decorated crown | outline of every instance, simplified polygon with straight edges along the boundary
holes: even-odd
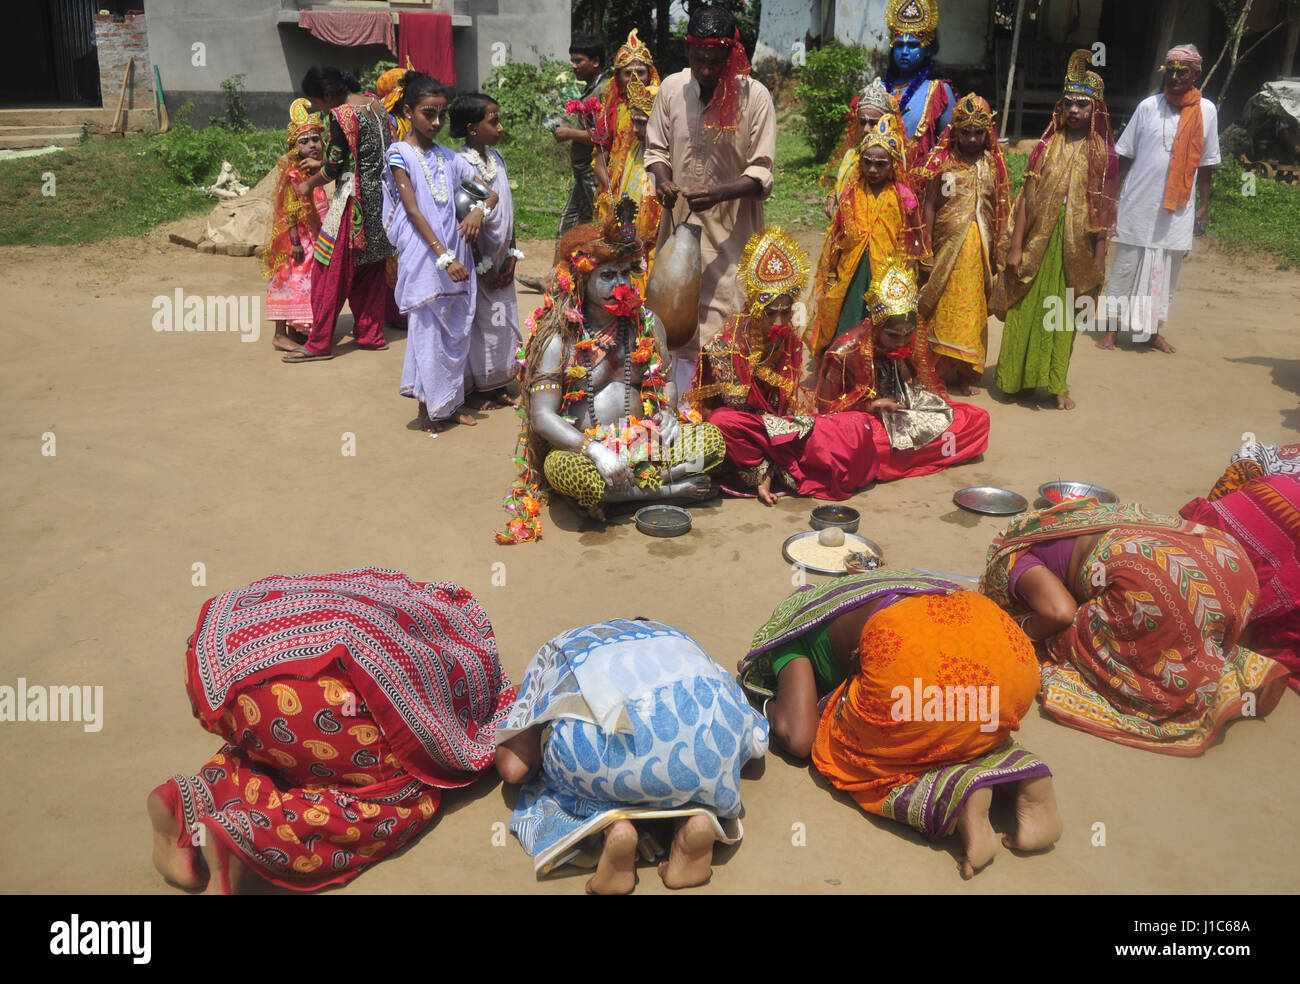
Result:
[[[937,28],[939,14],[937,0],[890,0],[886,10],[886,22],[893,42],[901,35],[908,34],[917,37],[921,44],[928,47],[933,41]]]
[[[764,308],[779,296],[800,293],[808,281],[810,268],[808,255],[787,231],[777,226],[770,226],[751,236],[743,250],[737,272],[740,285],[749,299],[751,315],[757,317]]]
[[[880,78],[876,77],[869,85],[862,89],[859,94],[857,103],[859,107],[864,105],[877,107],[887,113],[897,111],[897,105],[895,99],[888,91]]]
[[[290,122],[286,128],[286,141],[292,147],[303,133],[313,129],[318,130],[323,130],[323,119],[318,115],[310,111],[310,101],[304,98],[297,98],[290,106]]]
[[[637,28],[629,32],[626,42],[621,46],[616,54],[613,64],[615,71],[635,62],[641,62],[653,69],[654,63],[650,50],[646,44],[639,39]]]
[[[915,314],[918,306],[918,290],[915,276],[907,263],[896,258],[890,258],[880,275],[874,279],[864,299],[873,321],[877,325],[891,317]]]
[[[1098,74],[1088,68],[1091,63],[1092,53],[1089,49],[1078,49],[1070,56],[1065,77],[1064,94],[1082,94],[1094,99],[1101,99],[1104,94],[1104,82]]]
[[[952,125],[956,128],[967,126],[986,128],[992,127],[995,114],[986,100],[972,92],[960,98],[953,110],[952,119]]]
[[[892,113],[886,113],[875,125],[868,129],[859,146],[859,153],[864,154],[870,147],[883,147],[889,152],[896,164],[904,159],[906,143],[896,115]]]
[[[640,110],[648,115],[652,111],[655,99],[659,90],[658,86],[644,84],[637,75],[633,74],[629,77],[627,85],[627,102],[629,107]]]

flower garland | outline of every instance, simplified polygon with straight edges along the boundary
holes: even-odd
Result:
[[[596,425],[584,430],[584,435],[613,449],[629,464],[637,487],[650,488],[660,485],[659,468],[648,458],[653,436],[660,430],[654,416],[668,405],[666,363],[655,338],[655,319],[634,287],[619,285],[606,309],[636,326],[636,340],[629,354],[630,362],[642,366],[640,417],[629,412],[626,419],[609,425]],[[575,293],[575,282],[567,264],[562,264],[557,273],[556,288],[568,297],[562,298],[565,319],[578,327],[578,336],[562,374],[561,418],[576,427],[579,423],[573,407],[593,395],[585,384],[594,369],[593,352],[601,339],[588,327]],[[504,509],[516,515],[494,536],[497,542],[505,545],[535,541],[541,537],[540,504],[544,495],[525,453],[512,458],[520,473],[503,502]],[[555,307],[556,301],[549,292],[543,294],[543,304],[526,317],[524,323],[530,338],[542,318]],[[571,261],[572,267],[587,274],[597,265],[591,256],[578,252]],[[522,405],[515,406],[521,421],[519,447],[528,447],[528,419]],[[525,346],[521,346],[514,355],[523,379],[526,360]]]
[[[488,149],[488,155],[485,159],[476,149],[467,144],[462,152],[464,157],[472,164],[489,186],[494,182],[498,172],[496,162],[492,158],[492,152]]]

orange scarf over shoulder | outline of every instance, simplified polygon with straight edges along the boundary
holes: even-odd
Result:
[[[1180,96],[1173,96],[1166,92],[1163,96],[1171,105],[1180,109],[1180,115],[1171,151],[1170,163],[1163,204],[1164,209],[1173,212],[1187,204],[1191,199],[1197,171],[1202,156],[1204,141],[1204,133],[1200,89],[1193,87]]]

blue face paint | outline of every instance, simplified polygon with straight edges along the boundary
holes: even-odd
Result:
[[[909,34],[901,34],[892,45],[892,54],[894,62],[900,74],[904,77],[909,77],[919,70],[929,58],[929,50],[924,47],[916,36]]]

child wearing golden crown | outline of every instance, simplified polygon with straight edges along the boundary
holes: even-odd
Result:
[[[648,121],[658,92],[658,83],[644,84],[638,74],[630,74],[624,86],[629,136],[625,140],[620,129],[613,142],[607,169],[603,167],[597,157],[596,173],[606,186],[596,199],[596,222],[601,225],[609,218],[612,205],[626,195],[637,203],[637,235],[646,245],[642,272],[634,274],[633,283],[643,294],[652,267],[662,209],[656,194],[654,180],[645,167],[645,145]],[[626,66],[621,72],[637,66]]]
[[[862,322],[865,316],[862,297],[887,260],[899,255],[913,261],[927,257],[919,203],[905,176],[906,143],[895,114],[885,114],[863,139],[858,152],[858,165],[845,181],[824,243],[814,283],[815,310],[805,340],[814,355],[820,355],[838,338]]]
[[[981,380],[987,351],[988,305],[999,267],[997,251],[1010,214],[1009,181],[988,102],[972,92],[959,99],[950,125],[920,170],[926,189],[923,217],[934,255],[932,271],[919,296],[918,314],[930,327],[928,342],[941,378],[961,395],[971,395],[972,387]]]
[[[995,381],[998,388],[1009,395],[1043,386],[1052,395],[1059,409],[1068,410],[1076,406],[1068,391],[1067,374],[1075,337],[1075,307],[1070,298],[1095,298],[1104,280],[1107,239],[1115,224],[1118,164],[1101,77],[1088,69],[1092,53],[1081,48],[1070,57],[1063,94],[1043,135],[1030,157],[1024,181],[1013,210],[1014,222],[1007,245],[1005,266],[990,306],[1005,321]]]
[[[946,387],[936,374],[922,323],[917,322],[918,291],[915,277],[908,263],[893,259],[881,270],[866,296],[868,319],[835,341],[821,359],[815,394],[817,412],[825,414],[865,411],[879,458],[877,479],[883,481],[932,473],[981,455],[988,446],[989,416],[985,410],[968,404],[948,402]]]
[[[771,225],[746,243],[738,273],[748,303],[703,350],[686,400],[723,433],[732,485],[723,489],[739,496],[755,496],[766,505],[773,505],[781,493],[773,490],[775,485],[803,496],[832,500],[845,500],[874,479],[877,457],[869,424],[861,413],[813,416],[809,394],[801,388],[804,371],[804,346],[792,326],[794,306],[809,278],[809,257],[786,230]]]
[[[267,246],[261,257],[262,274],[267,279],[266,306],[267,318],[276,324],[272,344],[277,351],[292,351],[304,343],[312,326],[311,281],[315,239],[328,208],[328,199],[323,188],[317,186],[307,198],[299,194],[296,187],[319,169],[323,153],[323,120],[311,112],[309,100],[299,98],[290,105],[290,122],[286,129],[288,152],[280,161],[276,189],[272,202],[271,228]]]

